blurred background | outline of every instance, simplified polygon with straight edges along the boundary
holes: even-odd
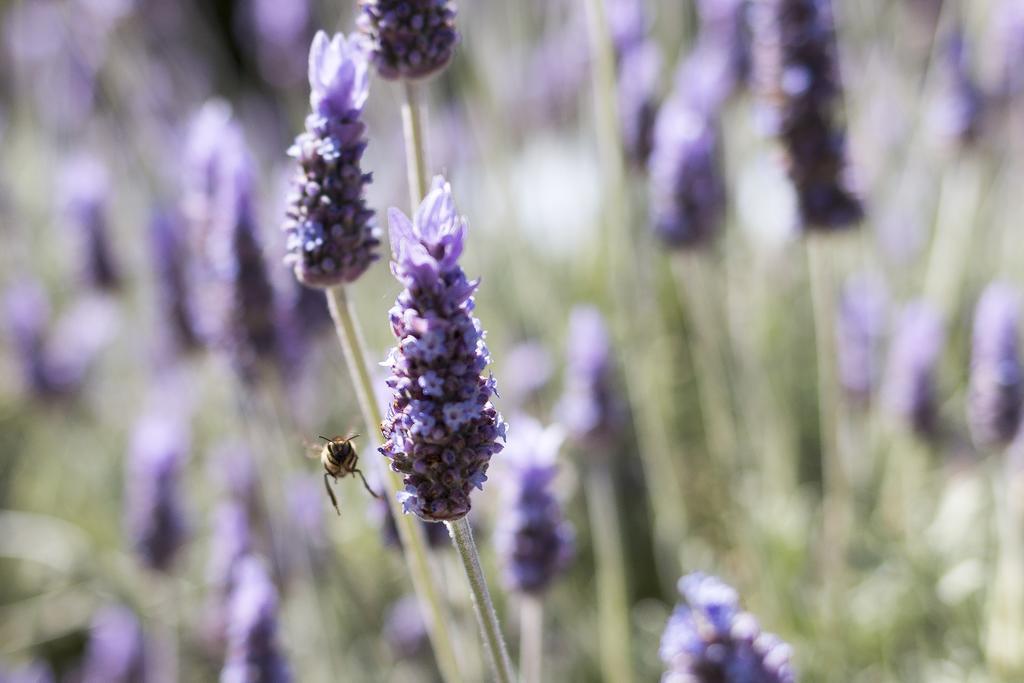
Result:
[[[609,504],[617,519],[625,567],[631,666],[638,680],[654,680],[665,670],[657,649],[683,573],[706,570],[731,583],[763,627],[790,642],[801,681],[1024,681],[1024,524],[1014,506],[1020,393],[1016,309],[1024,256],[1018,237],[1024,114],[1024,6],[1017,0],[869,0],[834,4],[848,181],[865,206],[859,226],[829,234],[806,230],[757,72],[756,7],[765,1],[606,0],[605,10],[615,52],[618,165],[602,135],[602,87],[582,1],[458,2],[459,47],[449,69],[423,85],[430,170],[446,174],[470,227],[463,268],[483,281],[476,297],[513,450],[527,448],[533,420],[563,432],[554,489],[576,534],[575,558],[545,593],[545,678],[555,681],[601,681],[593,508]],[[306,59],[315,30],[353,32],[358,9],[352,1],[3,0],[0,17],[0,681],[215,681],[231,654],[231,566],[257,556],[276,596],[277,639],[297,681],[431,681],[439,678],[387,511],[352,478],[338,481],[339,518],[324,493],[316,438],[365,431],[322,292],[300,288],[285,265],[282,225],[293,161],[286,153],[309,110]],[[712,234],[682,245],[655,229],[664,201],[659,109],[685,98],[715,100],[710,177],[693,161],[695,201],[717,203]],[[229,126],[241,131],[251,158],[254,187],[248,252],[208,237],[204,153]],[[368,201],[383,228],[387,206],[409,211],[401,120],[402,86],[374,77],[366,110]],[[512,654],[519,652],[519,596],[503,584],[503,557],[494,542],[507,508],[508,469],[499,453],[470,516]],[[618,418],[596,448],[573,431],[579,361],[606,327],[612,354],[603,389]],[[430,561],[449,599],[466,680],[486,679],[464,577],[442,528]],[[394,343],[386,316],[400,290],[383,258],[351,289],[374,363]],[[386,465],[369,436],[355,440],[372,487]],[[609,471],[615,496],[606,502],[584,483],[592,466]],[[258,305],[240,309],[245,275],[255,273]],[[996,311],[976,321],[983,291]],[[974,380],[972,366],[996,375]]]

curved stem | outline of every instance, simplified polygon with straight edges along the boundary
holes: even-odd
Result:
[[[479,561],[479,557],[468,520],[465,517],[445,524],[462,561],[465,572],[471,588],[474,608],[484,645],[495,679],[501,683],[511,683],[516,679],[500,627],[483,571]]]
[[[618,683],[632,682],[631,650],[631,633],[626,573],[624,562],[617,498],[608,462],[590,463],[586,475],[586,496],[595,555],[600,631],[600,649],[604,680]]]
[[[400,475],[388,468],[384,479],[387,490],[387,498],[396,524],[412,582],[429,628],[430,638],[438,665],[445,682],[462,681],[444,607],[436,587],[432,581],[425,540],[414,516],[405,514],[396,496],[402,485]],[[328,304],[345,357],[368,432],[375,439],[384,440],[381,431],[382,415],[373,390],[373,383],[366,359],[365,346],[352,304],[343,285],[326,290]]]
[[[428,176],[423,131],[423,121],[424,117],[417,87],[414,83],[404,80],[404,100],[402,108],[403,131],[405,140],[407,175],[412,209],[415,210],[422,198],[426,195],[428,186]]]
[[[543,641],[543,604],[540,598],[532,595],[524,595],[521,602],[520,623],[520,670],[523,683],[540,683],[542,679]]]

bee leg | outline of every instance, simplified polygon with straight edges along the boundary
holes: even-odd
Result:
[[[379,499],[382,497],[372,490],[369,486],[362,472],[357,468],[352,468],[354,472],[358,473],[367,491],[374,497]]]
[[[340,516],[340,510],[337,502],[336,497],[331,487],[328,479],[329,475],[325,473],[323,478],[325,486],[325,488],[338,516]]]

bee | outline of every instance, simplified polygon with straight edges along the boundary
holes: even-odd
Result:
[[[356,450],[351,443],[359,434],[348,437],[335,437],[331,439],[318,434],[319,438],[326,442],[321,450],[320,459],[324,469],[324,484],[329,497],[337,513],[341,514],[335,495],[330,485],[329,478],[336,480],[354,473],[359,475],[367,491],[376,498],[381,497],[370,488],[361,470],[357,467],[358,457]]]

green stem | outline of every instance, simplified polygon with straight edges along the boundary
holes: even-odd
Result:
[[[995,680],[1007,682],[1021,680],[1024,675],[1024,585],[1021,578],[1024,572],[1024,517],[1021,500],[1022,481],[1019,466],[1004,453],[992,455],[1005,468],[992,467],[992,483],[998,548],[995,574],[988,600],[988,619],[985,647],[988,664]]]
[[[543,604],[540,598],[532,595],[524,595],[521,602],[520,623],[520,670],[523,683],[540,683],[542,679],[543,645]]]
[[[404,101],[402,107],[403,130],[406,147],[406,158],[407,174],[412,210],[414,211],[427,192],[428,186],[428,175],[424,142],[423,127],[423,120],[424,116],[417,86],[409,81],[404,81]]]
[[[495,679],[501,683],[511,683],[516,679],[500,627],[483,571],[479,561],[479,556],[468,520],[464,517],[457,520],[446,523],[449,533],[461,559],[466,576],[470,584],[474,607],[483,642]]]
[[[442,677],[449,683],[462,680],[443,604],[431,576],[425,540],[414,516],[405,514],[395,494],[403,488],[400,475],[386,467],[387,474],[384,479],[387,489],[386,496],[396,523],[412,582],[429,628],[431,642]],[[373,382],[366,359],[365,346],[352,303],[342,284],[326,290],[328,304],[355,389],[368,433],[375,439],[383,440],[381,429],[382,415],[373,390]]]
[[[586,497],[595,556],[600,634],[599,642],[604,680],[616,683],[628,683],[633,680],[631,661],[631,633],[627,581],[622,544],[617,497],[608,462],[597,462],[586,468]]]
[[[851,499],[849,485],[843,465],[838,434],[838,420],[841,407],[840,393],[836,372],[835,322],[837,289],[833,270],[836,265],[833,261],[834,236],[813,234],[806,237],[806,244],[815,333],[823,505],[822,567],[827,598],[834,601],[840,599],[851,510]],[[837,603],[831,602],[827,608],[833,614]]]

